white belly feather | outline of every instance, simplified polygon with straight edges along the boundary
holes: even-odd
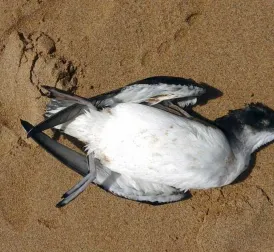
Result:
[[[94,151],[97,158],[101,160],[102,164],[111,170],[131,178],[164,185],[172,186],[183,190],[192,189],[206,188],[225,185],[229,171],[228,164],[232,162],[233,156],[230,147],[225,137],[221,131],[216,128],[209,127],[196,121],[181,117],[147,106],[139,104],[122,103],[113,108],[106,109],[102,112],[91,110],[85,114],[78,117],[66,126],[65,132],[83,141],[87,142],[89,152]]]

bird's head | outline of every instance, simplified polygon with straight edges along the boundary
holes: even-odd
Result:
[[[243,109],[238,111],[238,119],[241,121],[242,125],[246,125],[250,126],[253,130],[258,131],[270,131],[274,132],[274,110],[273,110],[266,106],[261,103],[252,103],[248,105]]]
[[[230,111],[229,114],[216,120],[216,124],[230,135],[235,135],[237,139],[245,143],[244,145],[252,152],[264,145],[274,140],[274,110],[266,106],[261,103],[251,103],[244,108]]]

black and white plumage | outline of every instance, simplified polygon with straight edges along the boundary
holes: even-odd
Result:
[[[202,102],[208,86],[198,84],[191,80],[172,77],[151,77],[137,82],[120,89],[88,99],[70,95],[53,88],[45,87],[53,98],[47,107],[46,115],[47,119],[34,127],[25,121],[21,121],[29,136],[58,159],[84,177],[76,186],[63,195],[63,199],[57,206],[63,206],[72,200],[92,182],[107,190],[119,196],[134,200],[155,203],[167,203],[181,200],[185,198],[189,189],[204,189],[223,186],[231,183],[247,168],[252,153],[261,146],[274,140],[274,111],[261,104],[252,104],[243,109],[233,111],[211,124],[188,114],[183,108]],[[86,144],[87,157],[71,150],[45,135],[41,131],[54,127]]]

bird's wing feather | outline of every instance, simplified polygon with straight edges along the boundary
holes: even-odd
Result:
[[[76,172],[83,176],[87,175],[89,171],[89,167],[88,160],[86,156],[74,151],[63,145],[59,143],[55,140],[49,137],[45,134],[41,132],[34,132],[31,136],[32,139],[48,152],[61,162]],[[33,125],[25,121],[21,120],[21,123],[24,129],[28,132],[33,128]]]
[[[154,105],[164,101],[177,100],[177,102],[182,108],[191,105],[195,105],[197,102],[197,98],[205,93],[206,89],[204,85],[199,84],[192,80],[179,77],[160,76],[156,76],[137,81],[126,86],[103,94],[92,97],[88,99],[67,93],[67,92],[48,86],[42,86],[49,92],[48,96],[59,100],[70,101],[74,103],[86,104],[91,103],[99,109],[106,107],[114,106],[118,103],[125,103],[129,102],[134,103],[145,103],[149,105]]]
[[[118,103],[124,103],[128,102],[135,103],[145,103],[149,105],[154,105],[164,101],[177,99],[181,99],[185,100],[185,104],[196,104],[197,98],[206,92],[205,88],[197,83],[190,79],[186,79],[177,77],[160,76],[156,76],[134,82],[122,88],[91,98],[90,97],[90,101],[93,102],[96,107],[103,107],[112,106]]]
[[[134,103],[145,103],[148,105],[154,105],[162,103],[163,109],[168,108],[172,114],[171,105],[171,101],[175,99],[180,99],[179,106],[184,107],[196,104],[198,97],[205,93],[206,90],[202,86],[197,84],[193,80],[176,77],[157,76],[138,81],[116,90],[100,95],[88,99],[74,95],[69,94],[61,90],[47,86],[42,86],[49,92],[48,96],[54,98],[47,108],[46,116],[51,115],[50,111],[56,109],[59,107],[63,107],[63,109],[59,111],[52,116],[45,119],[45,120],[34,127],[27,133],[29,138],[33,132],[39,132],[74,119],[78,115],[83,112],[84,107],[90,107],[94,105],[97,109],[114,106],[118,103],[125,103],[129,102]]]

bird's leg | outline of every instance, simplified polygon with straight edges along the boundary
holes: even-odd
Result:
[[[95,159],[92,153],[91,155],[88,155],[89,173],[84,177],[74,186],[69,190],[62,196],[63,199],[55,206],[59,208],[62,207],[66,205],[74,199],[87,188],[90,183],[96,178],[96,168]]]

